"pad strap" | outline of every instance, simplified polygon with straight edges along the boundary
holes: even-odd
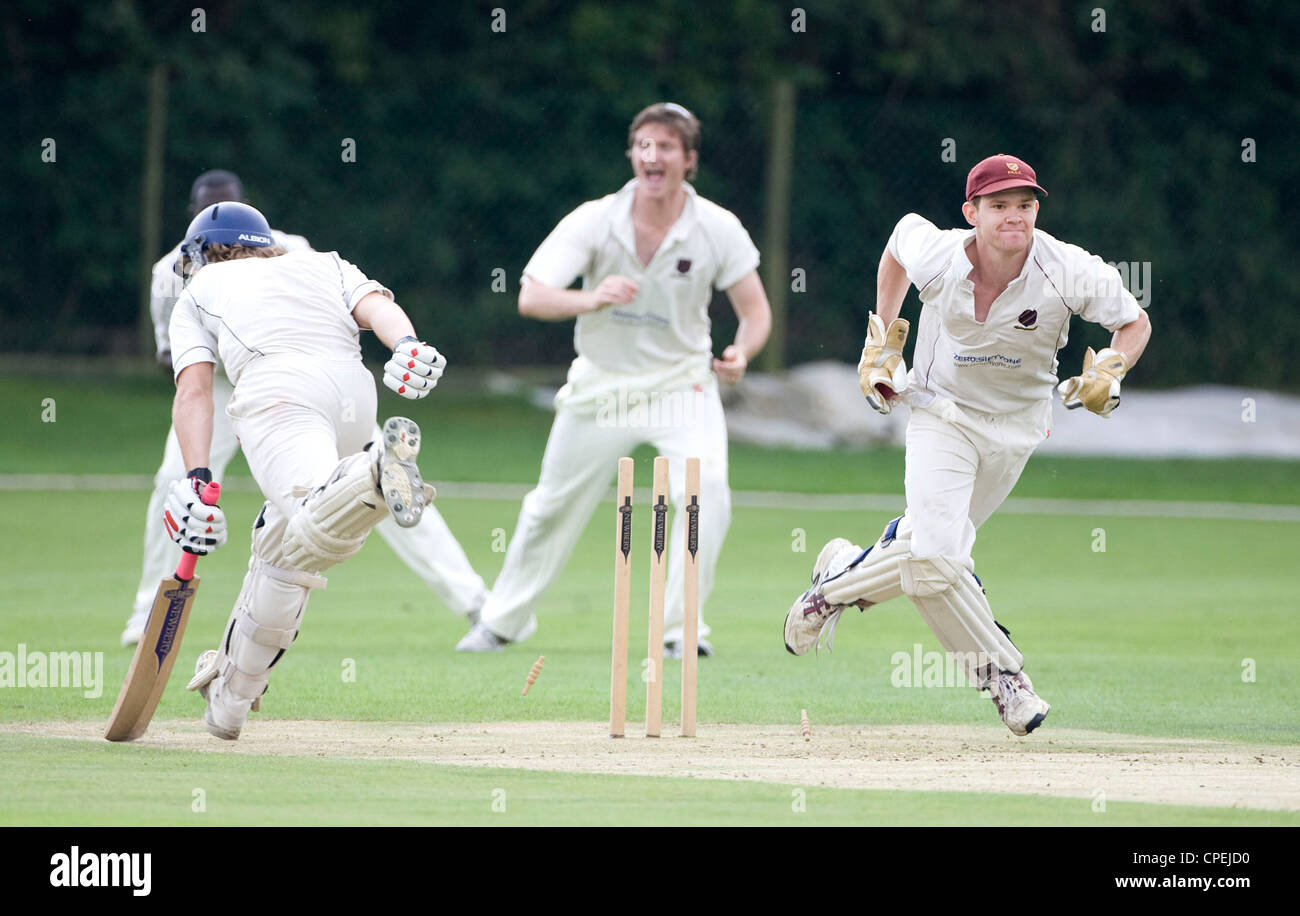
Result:
[[[280,568],[260,560],[254,560],[258,565],[257,570],[272,579],[289,584],[298,585],[310,589],[325,589],[329,580],[325,577],[311,574],[300,570]]]
[[[234,696],[247,700],[251,700],[261,696],[267,686],[269,679],[268,672],[254,677],[240,670],[228,656],[224,662],[220,675],[225,686]]]
[[[255,644],[272,648],[286,649],[290,647],[295,639],[298,631],[296,627],[292,629],[278,629],[257,624],[250,615],[246,613],[236,618],[235,623],[235,629],[237,633]]]

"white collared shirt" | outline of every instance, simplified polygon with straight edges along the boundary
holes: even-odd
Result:
[[[648,264],[642,264],[637,254],[631,207],[637,182],[635,178],[616,193],[583,204],[566,216],[543,242],[524,268],[525,280],[529,276],[551,287],[566,288],[580,275],[584,289],[593,289],[606,277],[617,273],[637,283],[638,293],[632,303],[612,305],[576,318],[575,347],[580,360],[600,372],[654,377],[679,371],[685,362],[709,372],[712,353],[708,307],[715,289],[726,290],[758,267],[759,253],[735,214],[701,197],[687,182],[682,185],[687,194],[685,207]]]
[[[175,270],[175,266],[180,257],[180,242],[175,247],[156,262],[152,269],[151,292],[151,314],[154,326],[157,349],[157,355],[160,360],[171,351],[168,329],[173,308],[184,287],[184,281]],[[311,250],[310,242],[302,236],[286,234],[272,227],[271,232],[275,244],[283,247],[288,251]]]
[[[191,279],[174,307],[169,327],[175,376],[193,363],[221,361],[231,382],[237,386],[248,367],[263,358],[299,358],[316,364],[361,362],[360,330],[351,313],[363,296],[376,291],[392,298],[391,292],[334,252],[297,251],[271,258],[248,258],[206,265]]]
[[[974,320],[974,283],[967,278],[973,268],[965,250],[975,230],[942,230],[914,212],[900,220],[890,237],[887,250],[904,267],[923,304],[910,375],[912,400],[923,405],[929,394],[945,396],[960,406],[991,414],[1008,414],[1050,399],[1057,380],[1057,351],[1067,343],[1070,317],[1076,315],[1114,331],[1138,318],[1140,306],[1123,284],[1117,270],[1081,248],[1059,241],[1040,229],[1034,229],[1025,268],[994,301],[984,322]]]

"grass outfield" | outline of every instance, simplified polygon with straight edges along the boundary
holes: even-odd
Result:
[[[0,427],[11,434],[0,438],[0,473],[42,473],[152,474],[156,469],[170,420],[171,385],[163,375],[89,376],[82,380],[7,374],[0,363]],[[1177,500],[1300,504],[1300,462],[1256,459],[1113,460],[1038,455],[1030,461],[1014,493],[1016,497]],[[437,434],[438,450],[425,456],[433,480],[535,483],[553,415],[516,398],[483,394],[477,374],[451,373],[428,400],[407,403],[382,391],[380,411],[407,412],[431,435]],[[814,452],[733,445],[730,452],[731,486],[736,489],[832,493],[902,493],[903,454],[900,450]],[[636,452],[638,481],[649,481],[651,450],[644,448]],[[228,475],[248,476],[242,456],[236,456]],[[53,402],[55,423],[41,422],[47,399]]]
[[[1026,669],[1054,707],[1046,726],[1022,744],[1051,742],[1053,728],[1282,747],[1300,744],[1300,623],[1294,615],[1294,523],[1004,513],[981,529],[976,562],[996,612],[1027,656]],[[791,785],[451,767],[429,762],[239,756],[35,737],[0,731],[0,758],[14,777],[0,787],[0,823],[192,823],[189,783],[207,788],[209,823],[988,823],[989,800],[981,795],[808,788],[806,814],[791,812]],[[248,728],[272,731],[277,720],[470,723],[599,722],[608,712],[610,571],[608,518],[603,508],[589,526],[562,577],[541,602],[539,634],[501,654],[466,657],[451,650],[465,629],[376,537],[358,557],[331,571],[329,588],[313,594],[301,637],[277,670],[264,707]],[[888,518],[885,513],[737,508],[706,615],[719,655],[700,664],[700,733],[712,722],[797,726],[802,707],[819,726],[996,725],[994,706],[968,687],[895,687],[915,652],[939,648],[911,607],[900,600],[844,619],[831,656],[790,658],[777,635],[787,606],[804,584],[817,549],[834,534],[871,541]],[[0,723],[106,721],[131,655],[116,645],[138,579],[143,492],[0,492],[1,651],[103,651],[102,695],[88,698],[77,688],[0,688]],[[94,387],[0,377],[0,473],[153,473],[167,424],[165,380],[121,378]],[[1116,462],[1035,458],[1014,495],[1291,503],[1300,499],[1300,465],[1286,462]],[[414,413],[426,430],[438,429],[432,479],[533,483],[551,418],[524,403],[450,388],[446,398]],[[898,492],[902,455],[892,452],[819,455],[736,447],[731,458],[733,487],[830,492]],[[248,560],[237,535],[231,546],[200,563],[201,589],[159,719],[197,721],[203,705],[182,687],[195,657],[218,637]],[[517,502],[439,498],[438,505],[478,571],[490,582],[502,564],[500,531],[513,532]],[[1217,807],[1110,803],[1105,823],[1296,823],[1294,815]],[[1097,823],[1086,801],[1032,796],[998,801],[1005,823]],[[179,800],[151,802],[134,782],[141,766],[178,783]],[[634,560],[633,661],[644,643],[645,560]],[[251,493],[230,493],[222,502],[230,518],[252,520],[260,500]],[[544,673],[525,699],[518,693],[536,656],[546,655]],[[675,714],[678,679],[671,664],[665,674],[665,717]],[[628,689],[630,723],[642,714],[643,694],[635,680]],[[489,795],[508,778],[507,813],[492,812]],[[44,397],[56,399],[56,423],[39,422]],[[364,789],[366,806],[334,801]],[[1105,530],[1105,552],[1095,552],[1097,527]]]

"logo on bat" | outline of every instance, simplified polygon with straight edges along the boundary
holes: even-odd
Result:
[[[155,652],[160,668],[167,655],[171,652],[182,613],[186,603],[195,594],[195,590],[186,583],[175,589],[166,591],[164,595],[169,601],[162,628],[155,646]]]

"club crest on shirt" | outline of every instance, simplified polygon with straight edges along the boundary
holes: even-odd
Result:
[[[1016,329],[1032,331],[1036,329],[1037,313],[1034,309],[1027,309],[1018,316],[1018,322],[1015,326]]]
[[[692,259],[682,258],[677,260],[676,265],[676,269],[679,274],[687,274],[692,264]]]

